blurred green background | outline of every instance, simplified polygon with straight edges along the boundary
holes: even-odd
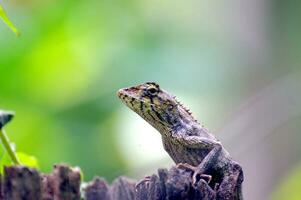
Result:
[[[120,103],[115,94],[119,88],[133,85],[148,81],[156,81],[165,89],[174,94],[193,111],[195,117],[201,121],[219,137],[235,159],[242,163],[245,174],[244,191],[245,199],[301,199],[300,189],[301,149],[301,68],[300,64],[301,58],[301,1],[266,1],[257,0],[201,1],[191,0],[187,1],[105,0],[59,0],[13,0],[0,2],[5,8],[10,18],[22,33],[21,37],[16,37],[4,23],[0,23],[0,108],[16,111],[16,117],[6,128],[10,138],[17,146],[17,150],[37,157],[42,172],[49,172],[53,164],[62,162],[82,168],[86,182],[97,175],[103,176],[110,181],[122,174],[135,178],[140,178],[146,174],[154,173],[158,167],[170,167],[172,162],[162,148],[159,134],[145,122]]]

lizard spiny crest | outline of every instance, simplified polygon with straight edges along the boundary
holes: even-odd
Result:
[[[188,108],[183,105],[184,104],[180,102],[176,97],[175,95],[174,98],[175,100],[178,104],[179,105],[185,110],[186,110],[186,112],[190,114],[192,117],[192,113],[189,108]]]
[[[185,125],[189,124],[196,121],[192,116],[191,112],[179,102],[176,98],[160,88],[159,84],[152,82],[146,82],[146,83],[139,85],[127,88],[120,89],[117,94],[119,97],[127,106],[138,114],[159,131],[163,131],[167,129],[178,129]]]

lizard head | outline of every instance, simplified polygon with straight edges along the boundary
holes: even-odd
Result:
[[[189,121],[193,118],[189,110],[182,106],[175,98],[175,97],[160,88],[159,84],[152,82],[148,82],[143,84],[127,88],[120,89],[117,93],[118,97],[131,109],[138,114],[143,118],[155,128],[161,132],[163,130],[176,128],[185,120]]]

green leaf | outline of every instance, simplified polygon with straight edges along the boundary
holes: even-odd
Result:
[[[18,152],[16,153],[22,165],[24,165],[30,167],[39,169],[38,159],[37,161],[36,157],[26,154],[22,152]],[[12,166],[14,165],[7,153],[4,151],[2,152],[0,152],[0,174],[4,174],[3,173],[4,166]]]
[[[14,25],[9,19],[8,16],[7,16],[5,11],[3,7],[0,5],[0,17],[4,22],[5,23],[6,23],[9,28],[10,26],[10,28],[18,37],[20,34],[20,33],[16,27]]]
[[[39,168],[38,161],[36,158],[36,157],[29,155],[26,154],[22,152],[17,152],[17,156],[19,159],[22,165],[29,166],[27,167]]]

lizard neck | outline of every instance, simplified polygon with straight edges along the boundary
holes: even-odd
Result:
[[[184,138],[190,136],[196,136],[205,137],[209,139],[216,140],[217,140],[213,134],[211,134],[209,130],[204,127],[196,120],[194,118],[192,115],[186,108],[179,105],[177,114],[172,117],[171,116],[171,121],[173,122],[166,126],[157,126],[157,130],[160,132],[163,137],[165,136],[169,138],[175,138],[175,139],[179,137]]]
[[[178,112],[173,114],[174,115],[167,115],[169,123],[167,125],[163,126],[158,126],[157,128],[159,132],[163,135],[170,136],[187,136],[198,135],[202,128],[203,129],[201,125],[194,119],[190,112],[186,111],[188,110],[180,105],[178,107]]]
[[[197,122],[196,121],[192,121],[189,123],[184,123],[179,126],[175,127],[169,131],[169,136],[176,138],[186,138],[190,136],[195,136],[204,137],[208,139],[217,140],[213,134],[211,134],[209,130],[205,128]]]

